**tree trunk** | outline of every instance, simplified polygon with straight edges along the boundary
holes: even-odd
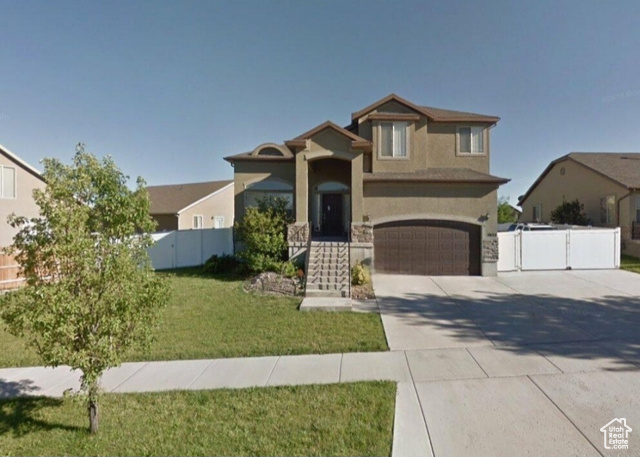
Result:
[[[99,417],[98,402],[94,399],[89,399],[88,410],[90,426],[90,433],[95,435],[98,431],[99,423]]]

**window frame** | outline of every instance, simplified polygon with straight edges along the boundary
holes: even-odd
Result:
[[[214,223],[213,224],[213,228],[220,228],[224,228],[225,217],[223,216],[214,216],[213,219]],[[220,226],[218,227],[216,225],[217,221],[221,220]]]
[[[200,230],[204,228],[203,225],[204,220],[203,215],[195,214],[192,217],[192,229],[196,230]],[[197,222],[199,219],[199,227],[197,223]]]
[[[0,165],[0,199],[15,200],[18,198],[17,192],[17,186],[18,176],[17,167],[5,165]],[[13,196],[8,197],[4,195],[4,169],[9,169],[13,170]]]
[[[479,157],[486,156],[488,152],[488,140],[486,132],[487,132],[488,128],[484,126],[472,125],[458,125],[456,128],[456,155],[469,157],[467,156]],[[470,129],[470,136],[469,140],[470,148],[471,152],[464,152],[460,150],[461,140],[460,129]],[[482,131],[482,152],[474,152],[472,139],[474,129]]]
[[[605,195],[600,198],[600,224],[610,225],[614,223],[615,207],[616,203],[616,197],[613,193],[609,195]],[[612,199],[611,205],[609,205],[609,200]],[[604,207],[602,206],[604,201]],[[604,215],[604,220],[602,219]]]
[[[410,160],[410,127],[412,123],[407,121],[377,121],[377,127],[376,140],[378,155],[378,160]],[[393,145],[394,131],[395,126],[399,124],[404,124],[405,132],[405,155],[393,155],[395,149]],[[382,128],[383,124],[392,124],[392,147],[391,156],[386,156],[382,154]]]
[[[532,218],[534,221],[539,223],[542,222],[542,204],[535,204],[537,205],[533,205],[533,207],[532,212],[533,210]],[[539,217],[536,218],[536,209],[538,209]]]

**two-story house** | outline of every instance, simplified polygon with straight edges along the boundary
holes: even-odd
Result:
[[[246,208],[265,195],[278,195],[288,199],[295,222],[289,229],[290,254],[294,256],[322,243],[342,242],[346,244],[350,263],[364,259],[378,272],[430,275],[495,275],[497,258],[497,188],[509,180],[490,175],[490,130],[499,121],[499,117],[419,106],[392,94],[351,115],[351,123],[344,128],[328,121],[282,144],[268,143],[260,145],[252,151],[224,158],[234,166],[235,198],[235,219],[241,220]]]

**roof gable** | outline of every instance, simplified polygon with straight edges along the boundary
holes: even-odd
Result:
[[[352,141],[352,147],[357,148],[366,148],[371,147],[371,142],[342,127],[330,121],[327,121],[314,128],[294,138],[293,140],[285,141],[285,145],[291,148],[297,148],[306,147],[306,141],[323,131],[330,129]]]
[[[233,185],[233,181],[229,180],[217,181],[169,185],[151,186],[147,187],[151,204],[150,209],[150,214],[178,214],[187,208],[200,201]]]
[[[435,122],[482,122],[496,124],[500,119],[499,117],[487,115],[429,107],[416,105],[402,98],[395,94],[391,94],[357,112],[353,113],[351,117],[353,122],[372,112],[383,105],[393,101],[408,108],[413,111],[422,115]]]
[[[44,179],[41,173],[36,169],[20,158],[15,154],[5,147],[0,144],[0,153],[19,166],[39,179],[44,182]]]

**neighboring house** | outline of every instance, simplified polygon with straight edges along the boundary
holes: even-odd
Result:
[[[233,227],[234,217],[234,184],[232,180],[197,183],[151,186],[147,188],[151,200],[150,214],[158,224],[157,231],[164,231],[194,229],[225,228]]]
[[[13,229],[7,222],[7,217],[14,212],[17,216],[34,217],[39,216],[39,209],[34,200],[32,194],[34,189],[45,189],[45,183],[41,173],[4,147],[0,144],[0,248],[13,244],[13,237],[17,230]]]
[[[510,207],[512,211],[512,215],[513,217],[516,221],[519,220],[522,214],[522,211],[519,209],[511,205],[510,206]]]
[[[242,218],[246,207],[255,205],[257,198],[266,195],[278,195],[289,199],[291,212],[296,222],[290,226],[288,236],[291,256],[306,250],[310,240],[341,240],[348,242],[351,264],[358,260],[369,262],[377,272],[412,274],[496,275],[497,255],[497,188],[509,180],[490,175],[490,129],[499,121],[499,117],[419,106],[392,94],[353,114],[349,125],[344,128],[328,121],[282,144],[265,143],[248,152],[224,158],[234,166],[236,220]]]
[[[519,200],[519,204],[522,208],[521,222],[549,222],[551,212],[565,200],[570,201],[577,199],[584,205],[585,212],[593,225],[601,227],[620,227],[623,252],[640,257],[640,153],[589,153],[573,152],[551,162],[530,188]]]

